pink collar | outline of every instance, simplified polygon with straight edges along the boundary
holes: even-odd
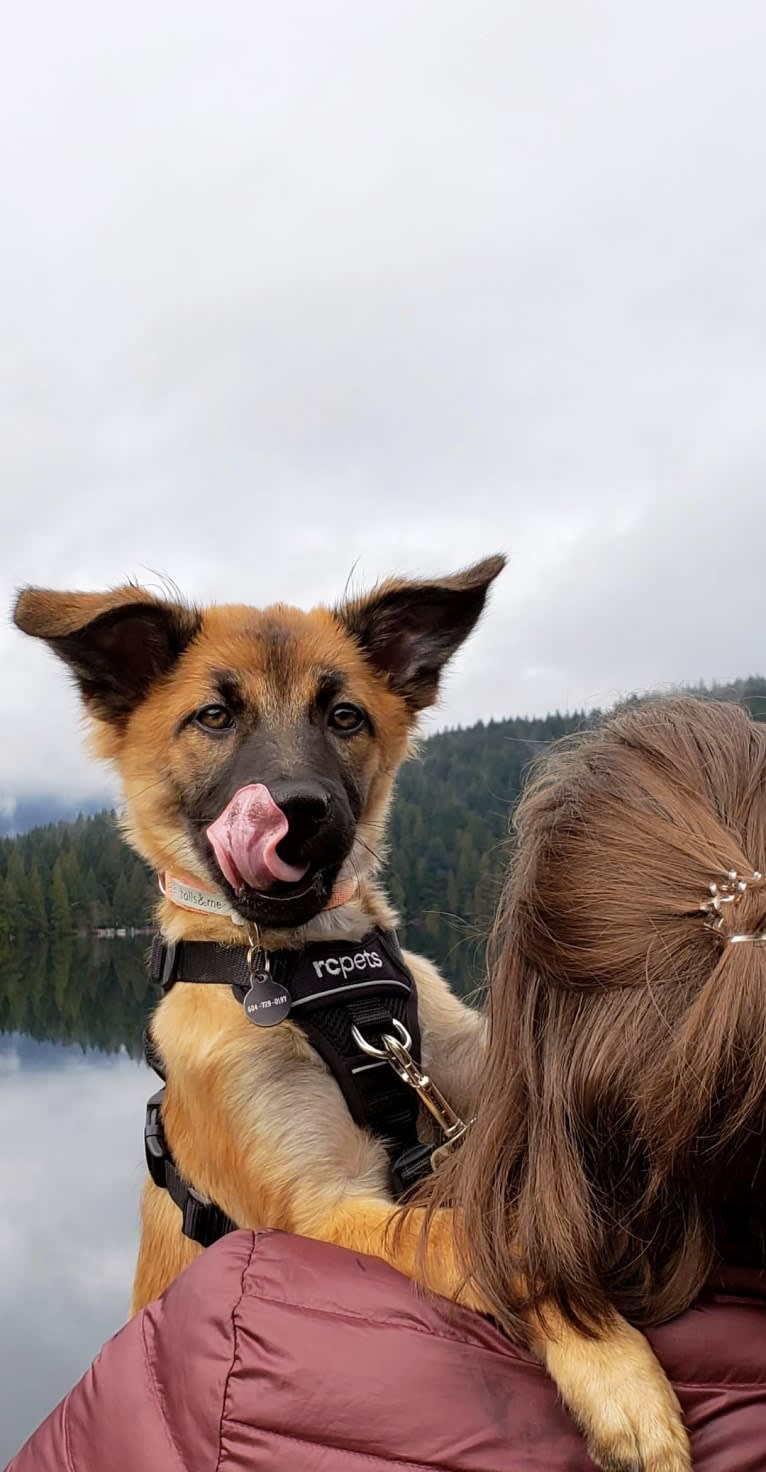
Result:
[[[166,871],[158,875],[159,886],[163,895],[178,907],[190,911],[219,915],[230,919],[235,924],[241,926],[246,923],[219,891],[201,885],[198,880],[172,875]],[[327,911],[341,907],[356,897],[358,893],[358,884],[356,880],[347,879],[336,885],[323,909]]]

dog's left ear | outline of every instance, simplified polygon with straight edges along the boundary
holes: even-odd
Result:
[[[483,610],[489,587],[505,566],[506,558],[499,555],[487,559],[458,574],[431,582],[387,581],[371,595],[342,605],[336,613],[375,669],[386,677],[390,688],[403,697],[414,712],[435,703],[442,668],[474,628]]]

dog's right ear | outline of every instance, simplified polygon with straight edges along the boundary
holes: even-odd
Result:
[[[34,588],[23,589],[17,599],[13,616],[16,626],[27,635],[44,639],[53,651],[72,669],[88,712],[106,722],[121,725],[148,691],[154,681],[167,672],[200,629],[200,614],[181,605],[160,600],[138,586],[129,585],[104,593],[70,593]]]

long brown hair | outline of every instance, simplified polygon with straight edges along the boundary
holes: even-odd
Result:
[[[614,1307],[638,1324],[658,1323],[692,1303],[720,1257],[764,1261],[766,1074],[766,943],[726,943],[729,934],[766,932],[766,861],[766,730],[733,704],[682,698],[625,709],[574,745],[548,758],[516,810],[517,849],[495,927],[491,973],[489,1055],[471,1138],[434,1184],[433,1206],[455,1200],[463,1210],[466,1268],[505,1327],[520,1332],[523,1313],[549,1299],[582,1327],[597,1327]],[[748,883],[736,901],[721,906],[721,931],[702,907],[731,870]]]

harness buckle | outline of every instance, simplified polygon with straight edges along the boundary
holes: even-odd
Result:
[[[392,1180],[395,1197],[401,1198],[409,1194],[422,1179],[432,1171],[434,1146],[422,1143],[408,1149],[395,1159],[392,1166]]]
[[[223,1213],[206,1198],[193,1187],[185,1183],[185,1196],[181,1207],[182,1217],[182,1233],[191,1240],[198,1241],[204,1246],[210,1245],[217,1237],[214,1218],[219,1216],[223,1217]]]
[[[144,1133],[145,1155],[148,1172],[154,1184],[161,1188],[166,1186],[165,1164],[168,1157],[161,1116],[161,1107],[164,1095],[163,1087],[147,1100]]]

